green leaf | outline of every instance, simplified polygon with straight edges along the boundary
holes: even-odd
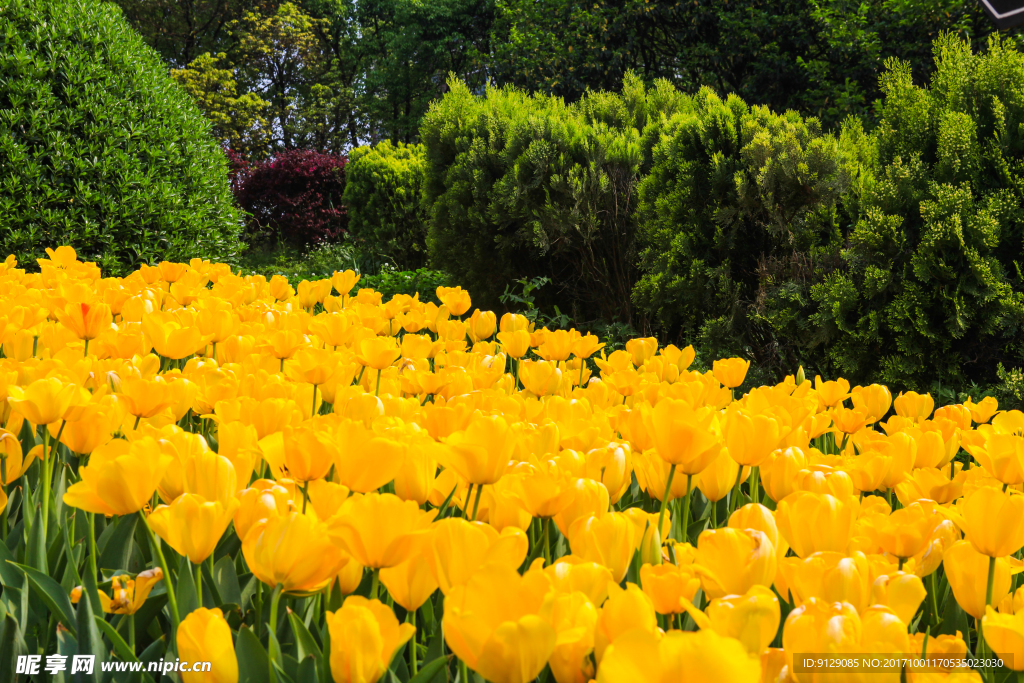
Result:
[[[311,656],[300,660],[299,667],[295,679],[295,683],[318,683],[318,674],[317,676],[318,666],[317,661]]]
[[[176,597],[178,602],[179,615],[182,620],[190,613],[199,607],[199,602],[195,583],[191,572],[192,566],[187,558],[181,558],[177,575],[177,580],[175,584]]]
[[[444,670],[448,662],[448,657],[443,655],[432,660],[421,668],[417,675],[411,678],[409,683],[427,683]]]
[[[238,577],[231,557],[225,556],[214,564],[213,580],[220,595],[222,603],[242,605],[242,594],[239,585]]]
[[[0,668],[0,673],[6,670],[6,674],[0,677],[9,681],[16,681],[15,664],[18,656],[28,654],[28,648],[25,642],[17,621],[12,615],[6,614],[0,621]]]
[[[104,633],[110,641],[114,648],[114,650],[124,661],[135,662],[139,661],[131,651],[128,645],[114,627],[102,617],[97,615],[95,619],[97,625]]]
[[[138,515],[122,515],[118,520],[105,545],[98,561],[98,569],[120,570],[128,568],[134,542],[135,529],[138,522]]]
[[[77,629],[78,655],[94,655],[96,659],[93,674],[89,675],[83,674],[79,680],[83,683],[99,683],[100,679],[101,664],[105,659],[104,653],[108,650],[103,643],[99,630],[95,622],[95,615],[92,608],[91,601],[84,595],[77,605]],[[87,575],[85,582],[89,583],[91,575]]]
[[[300,661],[311,655],[315,660],[317,667],[322,666],[322,653],[314,638],[302,621],[293,611],[289,609],[288,616],[296,641],[296,658]]]
[[[239,683],[269,683],[269,662],[267,653],[251,629],[244,625],[239,629],[235,643],[236,657],[238,661],[239,673]]]
[[[29,582],[36,593],[43,601],[51,612],[70,630],[77,635],[73,610],[69,597],[62,587],[55,580],[31,567],[11,562],[11,564],[24,571]]]

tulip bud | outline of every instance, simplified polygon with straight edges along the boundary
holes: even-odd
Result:
[[[662,562],[661,544],[662,545],[661,535],[656,525],[648,521],[641,543],[640,552],[640,561],[642,565],[660,565]]]

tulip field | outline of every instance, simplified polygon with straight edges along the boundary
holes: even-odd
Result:
[[[224,264],[162,262],[113,279],[63,246],[26,271],[11,257],[0,264],[0,629],[0,681],[89,681],[261,683],[597,682],[1017,681],[1024,664],[1024,494],[1024,413],[1000,410],[994,398],[936,407],[931,396],[794,373],[779,384],[741,390],[750,362],[737,358],[708,361],[708,372],[694,371],[695,351],[640,337],[613,351],[591,334],[535,327],[526,316],[478,311],[462,288],[438,288],[439,305],[399,294],[386,302],[349,270],[315,283],[237,274]],[[147,671],[147,662],[210,662],[209,671]],[[73,673],[59,661],[92,655],[96,669]]]

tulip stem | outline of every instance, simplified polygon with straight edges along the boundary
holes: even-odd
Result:
[[[279,583],[274,588],[271,598],[269,633],[273,634],[276,638],[276,631],[278,620],[278,608],[283,588],[283,584]],[[271,662],[271,667],[273,666],[273,662]]]
[[[740,484],[742,479],[743,467],[744,466],[740,465],[730,498],[727,507],[727,511],[729,515],[736,509],[738,508],[738,499],[740,491]]]
[[[202,579],[201,562],[196,564],[195,565],[195,579],[197,599],[199,608],[202,608],[203,601],[202,586]]]
[[[717,501],[712,501],[711,506],[711,523],[712,529],[718,529],[717,518]]]
[[[133,656],[135,653],[135,635],[134,612],[128,614],[128,634],[129,638],[128,645]]]
[[[158,559],[159,563],[164,574],[165,587],[173,624],[173,630],[176,631],[180,621],[179,611],[169,568],[160,544],[159,540],[151,528],[145,515],[140,510],[138,514],[142,520],[148,534],[151,546]]]
[[[585,360],[582,358],[580,358],[581,366],[580,373],[579,386],[582,387],[583,385],[583,379],[585,367]]]
[[[371,583],[370,598],[371,600],[378,599],[379,593],[379,570],[374,568],[371,573]]]
[[[930,591],[932,603],[933,621],[933,625],[937,628],[940,620],[937,599],[937,589],[936,580],[937,570],[933,570],[929,577],[930,585]]]
[[[316,402],[318,385],[313,384],[313,395],[312,402],[311,417],[315,417],[317,413],[317,406]]]
[[[751,498],[753,503],[760,504],[759,466],[753,466],[751,469],[750,486]]]
[[[460,672],[459,683],[468,683],[468,669],[467,665],[465,661],[460,659]]]
[[[477,519],[478,509],[481,497],[482,489],[483,484],[478,484],[474,503],[472,513],[472,520],[474,523]]]
[[[410,640],[409,645],[409,652],[411,676],[414,677],[418,674],[418,661],[416,651],[417,638],[415,632]],[[416,610],[412,610],[408,612],[408,620],[415,629],[416,623]]]
[[[42,516],[42,527],[43,553],[45,557],[48,526],[48,518],[50,505],[51,485],[51,472],[50,467],[53,459],[49,453],[49,431],[47,426],[43,426],[43,433],[44,440],[43,453],[43,461],[40,470],[40,475],[43,479]]]
[[[137,430],[141,420],[141,415],[137,415],[134,423],[133,430]]]
[[[672,463],[668,476],[665,491],[661,503],[661,507],[658,522],[657,531],[660,533],[663,527],[663,523],[667,507],[673,479],[674,477],[676,465]]]
[[[376,378],[375,396],[379,398],[379,392],[382,370],[378,369],[377,380]]]
[[[683,501],[681,533],[683,534],[682,542],[688,542],[688,526],[690,514],[691,493],[692,493],[691,481],[692,477],[690,474],[686,474],[687,480],[687,489]]]
[[[986,590],[986,606],[992,605],[996,557],[989,557],[989,561]]]
[[[305,514],[306,512],[308,500],[308,480],[302,487],[303,501],[302,510],[302,514]]]
[[[546,564],[550,566],[550,558],[551,560],[550,551],[549,536],[550,518],[545,516],[542,523],[543,529],[543,550]]]
[[[89,553],[89,569],[94,580],[98,577],[97,564],[97,552],[95,532],[95,513],[87,513]]]

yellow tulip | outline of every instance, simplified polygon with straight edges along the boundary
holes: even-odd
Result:
[[[578,519],[569,529],[568,540],[573,554],[606,567],[610,570],[616,582],[621,582],[625,575],[637,546],[636,528],[627,516],[617,511],[597,516],[592,516]]]
[[[750,365],[750,361],[746,361],[740,358],[719,359],[713,362],[713,374],[716,380],[727,388],[731,389],[740,386],[743,382]]]
[[[892,403],[892,395],[887,387],[877,384],[873,384],[867,387],[855,387],[850,395],[855,408],[861,409],[867,414],[869,422],[874,422],[881,419],[888,411]]]
[[[696,683],[761,683],[761,666],[759,660],[749,656],[740,641],[720,635],[715,630],[702,630],[698,632],[672,631],[660,637],[646,631],[636,630],[624,635],[609,650],[598,671],[597,683],[631,683],[638,681],[657,683],[669,683],[673,681],[684,681]]]
[[[93,454],[88,465],[81,467],[79,471],[80,480],[69,487],[63,498],[64,504],[90,512],[108,515],[124,515],[136,512],[149,502],[172,458],[163,451],[155,439],[148,437],[132,443],[126,448],[111,449],[109,456]]]
[[[754,585],[772,586],[777,570],[777,560],[774,546],[762,531],[728,528],[705,530],[698,537],[696,562],[704,591],[712,599],[731,594],[744,594]]]
[[[644,593],[650,598],[655,609],[660,614],[678,614],[685,611],[681,599],[691,602],[700,586],[701,582],[693,565],[677,565],[669,563],[663,563],[658,565],[644,564],[640,570],[640,578]]]
[[[48,425],[51,436],[55,438],[60,434],[60,441],[74,453],[81,455],[87,455],[100,446],[111,440],[123,418],[120,408],[113,399],[109,397],[103,401],[86,405],[78,420],[59,424],[55,422]]]
[[[465,584],[480,567],[489,564],[498,564],[516,569],[523,563],[529,548],[528,537],[521,531],[511,526],[500,533],[490,526],[481,522],[472,522],[458,518],[450,518],[437,523],[422,554],[437,584],[446,596],[454,587]]]
[[[850,535],[856,513],[855,503],[846,502],[827,494],[819,494],[801,491],[797,491],[779,502],[775,517],[780,534],[799,557],[806,557],[815,552],[822,551],[845,551]]]
[[[361,365],[378,371],[390,366],[400,357],[401,351],[396,341],[391,337],[375,337],[361,340],[358,344],[358,349],[355,358]]]
[[[30,422],[37,425],[47,425],[62,420],[76,397],[77,389],[75,385],[67,383],[56,377],[42,378],[22,387],[12,384],[8,389],[7,401],[13,410],[21,414]]]
[[[860,613],[871,604],[872,590],[874,577],[869,561],[862,552],[853,551],[848,556],[837,552],[817,552],[803,559],[791,557],[780,560],[779,573],[792,592],[793,603],[801,604],[813,598],[827,602],[845,602],[850,604]]]
[[[415,634],[415,627],[405,623],[400,624],[391,609],[378,600],[369,600],[360,596],[349,596],[337,611],[327,613],[327,623],[331,644],[329,658],[331,674],[335,683],[375,683],[386,673],[394,656]]]
[[[446,448],[439,452],[439,460],[447,467],[453,468],[463,479],[471,484],[480,485],[494,484],[504,475],[515,445],[515,439],[509,428],[508,423],[501,417],[476,417],[471,420],[465,430],[453,433],[444,440]]]
[[[875,527],[876,539],[884,551],[905,560],[923,551],[931,539],[933,531],[944,519],[934,508],[915,502],[881,519]]]
[[[381,583],[385,586],[393,600],[407,610],[412,611],[419,609],[428,598],[438,589],[438,585],[433,577],[430,565],[426,556],[421,554],[414,556],[405,562],[394,567],[381,569],[379,575]]]
[[[521,577],[515,569],[493,564],[484,566],[463,585],[455,587],[444,599],[442,627],[446,643],[453,653],[471,669],[492,683],[526,683],[539,675],[553,652],[556,644],[556,634],[549,622],[539,616],[549,584],[543,573],[531,572]]]
[[[991,396],[983,398],[979,403],[974,403],[970,398],[962,405],[970,411],[972,420],[976,423],[980,424],[988,422],[995,414],[998,409],[998,400]]]
[[[469,293],[460,286],[454,287],[445,287],[441,286],[436,289],[436,296],[453,316],[460,316],[470,309],[471,303],[471,299]]]
[[[605,567],[595,562],[590,562],[573,555],[568,555],[560,558],[544,569],[551,583],[551,589],[556,592],[564,594],[581,593],[586,596],[588,600],[596,606],[601,606],[609,595],[610,587],[614,582],[610,571]]]
[[[549,462],[533,465],[524,463],[516,468],[513,489],[523,508],[533,517],[550,518],[558,514],[571,504],[576,494],[574,480],[565,472],[560,472],[554,463]],[[597,512],[602,513],[606,511],[606,507]]]
[[[475,343],[488,339],[495,333],[497,325],[497,320],[496,316],[493,312],[476,310],[467,322],[469,327],[469,333],[471,340]]]
[[[0,429],[0,458],[3,462],[4,468],[4,476],[0,481],[3,485],[9,485],[22,476],[28,469],[36,457],[36,453],[42,450],[41,445],[38,450],[34,448],[25,456],[16,434],[5,429]]]
[[[584,467],[585,476],[592,480],[602,483],[608,492],[610,503],[615,505],[631,484],[631,475],[633,470],[630,449],[624,444],[610,443],[605,446],[595,448],[587,452]]]
[[[210,337],[204,336],[198,327],[194,325],[194,321],[182,321],[174,318],[172,314],[155,312],[143,317],[142,322],[142,328],[158,354],[163,357],[178,360],[194,354],[202,350],[210,342]]]
[[[880,576],[875,580],[872,590],[874,604],[888,607],[905,623],[910,623],[927,594],[922,581],[918,576],[898,571],[891,574]]]
[[[110,329],[112,319],[111,308],[106,303],[86,303],[69,303],[65,308],[54,311],[59,322],[73,332],[78,339],[91,340],[99,336],[102,331]]]
[[[677,474],[696,475],[708,467],[722,448],[722,443],[716,413],[707,408],[693,409],[683,400],[663,399],[652,409],[643,413],[644,423],[652,437],[659,456],[667,462],[676,466]]]
[[[832,381],[822,381],[821,376],[816,376],[814,384],[820,403],[822,407],[831,407],[839,404],[849,396],[850,386],[849,382],[842,378]]]
[[[722,431],[725,445],[728,449],[730,456],[739,464],[752,467],[761,465],[771,452],[777,448],[782,434],[778,422],[770,416],[748,413],[742,409],[731,406],[726,411]]]
[[[543,339],[537,350],[538,355],[546,361],[564,361],[568,359],[572,352],[572,348],[578,335],[575,331],[557,330],[546,330]]]
[[[525,330],[504,330],[498,333],[497,338],[502,347],[509,357],[519,359],[523,357],[530,349],[530,334]]]
[[[181,671],[182,683],[237,683],[239,676],[237,660],[231,630],[220,609],[211,609],[199,608],[190,613],[181,622],[177,630],[176,639],[178,655],[182,660],[190,663],[199,662],[210,662],[210,671]]]
[[[943,555],[943,566],[955,599],[964,611],[977,619],[981,619],[985,614],[989,557],[976,551],[969,541],[957,541]],[[1010,566],[1005,558],[996,558],[992,597],[992,604],[997,605],[1009,594],[1011,587]]]
[[[598,614],[598,610],[594,603],[582,592],[561,593],[552,592],[547,595],[541,609],[540,616],[551,624],[556,633],[556,645],[549,659],[548,663],[557,683],[584,683],[594,678],[594,665],[589,655],[593,648],[595,630]]]
[[[274,517],[280,517],[295,509],[292,497],[288,490],[269,480],[256,480],[251,487],[244,490],[238,496],[239,504],[236,509],[233,520],[235,531],[239,539],[244,541],[248,532],[257,522]]]
[[[1012,486],[1016,486],[1024,483],[1024,438],[1014,434],[999,433],[987,426],[968,434],[963,437],[963,448],[975,458],[982,467],[1002,483]]]
[[[718,502],[727,496],[733,488],[740,470],[740,466],[735,459],[731,457],[730,449],[726,448],[721,450],[712,462],[710,466],[699,474],[697,480],[697,486],[709,501]]]
[[[999,614],[990,605],[986,610],[985,615],[982,619],[982,630],[987,647],[1004,661],[1006,667],[1019,672],[1024,670],[1024,612],[1019,612],[1013,615]]]
[[[755,585],[743,595],[732,595],[712,600],[706,610],[711,627],[720,634],[740,641],[751,656],[758,656],[773,642],[779,627],[781,616],[780,604],[778,598],[772,590],[763,586]]]
[[[807,456],[801,448],[791,447],[776,451],[769,456],[760,467],[761,482],[767,495],[777,503],[796,490],[796,474],[807,465]]]
[[[369,428],[360,420],[345,419],[338,422],[323,438],[335,447],[334,463],[335,467],[334,479],[354,492],[367,493],[377,490],[395,478],[405,462],[407,448],[403,443],[386,437]]]
[[[178,497],[169,505],[159,505],[149,516],[148,521],[152,529],[180,555],[187,556],[193,564],[199,564],[212,554],[232,519],[233,514],[238,505],[238,500],[232,497],[227,504],[217,501],[209,501],[198,495],[186,493]]]
[[[791,672],[794,667],[794,655],[798,653],[831,653],[856,652],[859,648],[862,638],[862,626],[860,617],[854,607],[848,603],[823,601],[816,598],[811,598],[791,611],[784,624],[782,639],[788,665]],[[830,679],[801,674],[800,681],[805,677],[810,681]]]
[[[404,501],[392,494],[379,494],[374,492],[358,497],[353,496],[345,501],[337,515],[331,520],[330,535],[339,546],[364,566],[373,569],[398,566],[421,551],[429,539],[429,532],[436,510],[423,512],[414,501]]]
[[[658,632],[656,611],[649,597],[635,584],[627,583],[624,590],[616,584],[611,584],[609,596],[601,610],[595,631],[594,655],[600,672],[605,651],[622,636],[634,630],[644,631],[653,635]]]
[[[963,521],[960,525],[967,539],[977,551],[992,557],[1005,557],[1024,547],[1024,496],[1014,491],[1004,492],[996,488],[980,487],[964,497],[960,507]]]
[[[285,592],[316,592],[328,585],[338,575],[348,558],[329,538],[327,525],[295,511],[278,517],[272,516],[257,522],[250,528],[242,543],[243,555],[254,576],[270,587],[282,584]]]
[[[919,421],[927,419],[931,414],[934,408],[934,401],[929,394],[919,394],[916,392],[910,391],[905,393],[901,393],[893,400],[893,406],[898,416],[910,418],[915,421]]]
[[[352,270],[345,271],[335,271],[332,276],[331,281],[333,288],[338,292],[339,296],[346,297],[361,278],[361,275],[356,273]]]

